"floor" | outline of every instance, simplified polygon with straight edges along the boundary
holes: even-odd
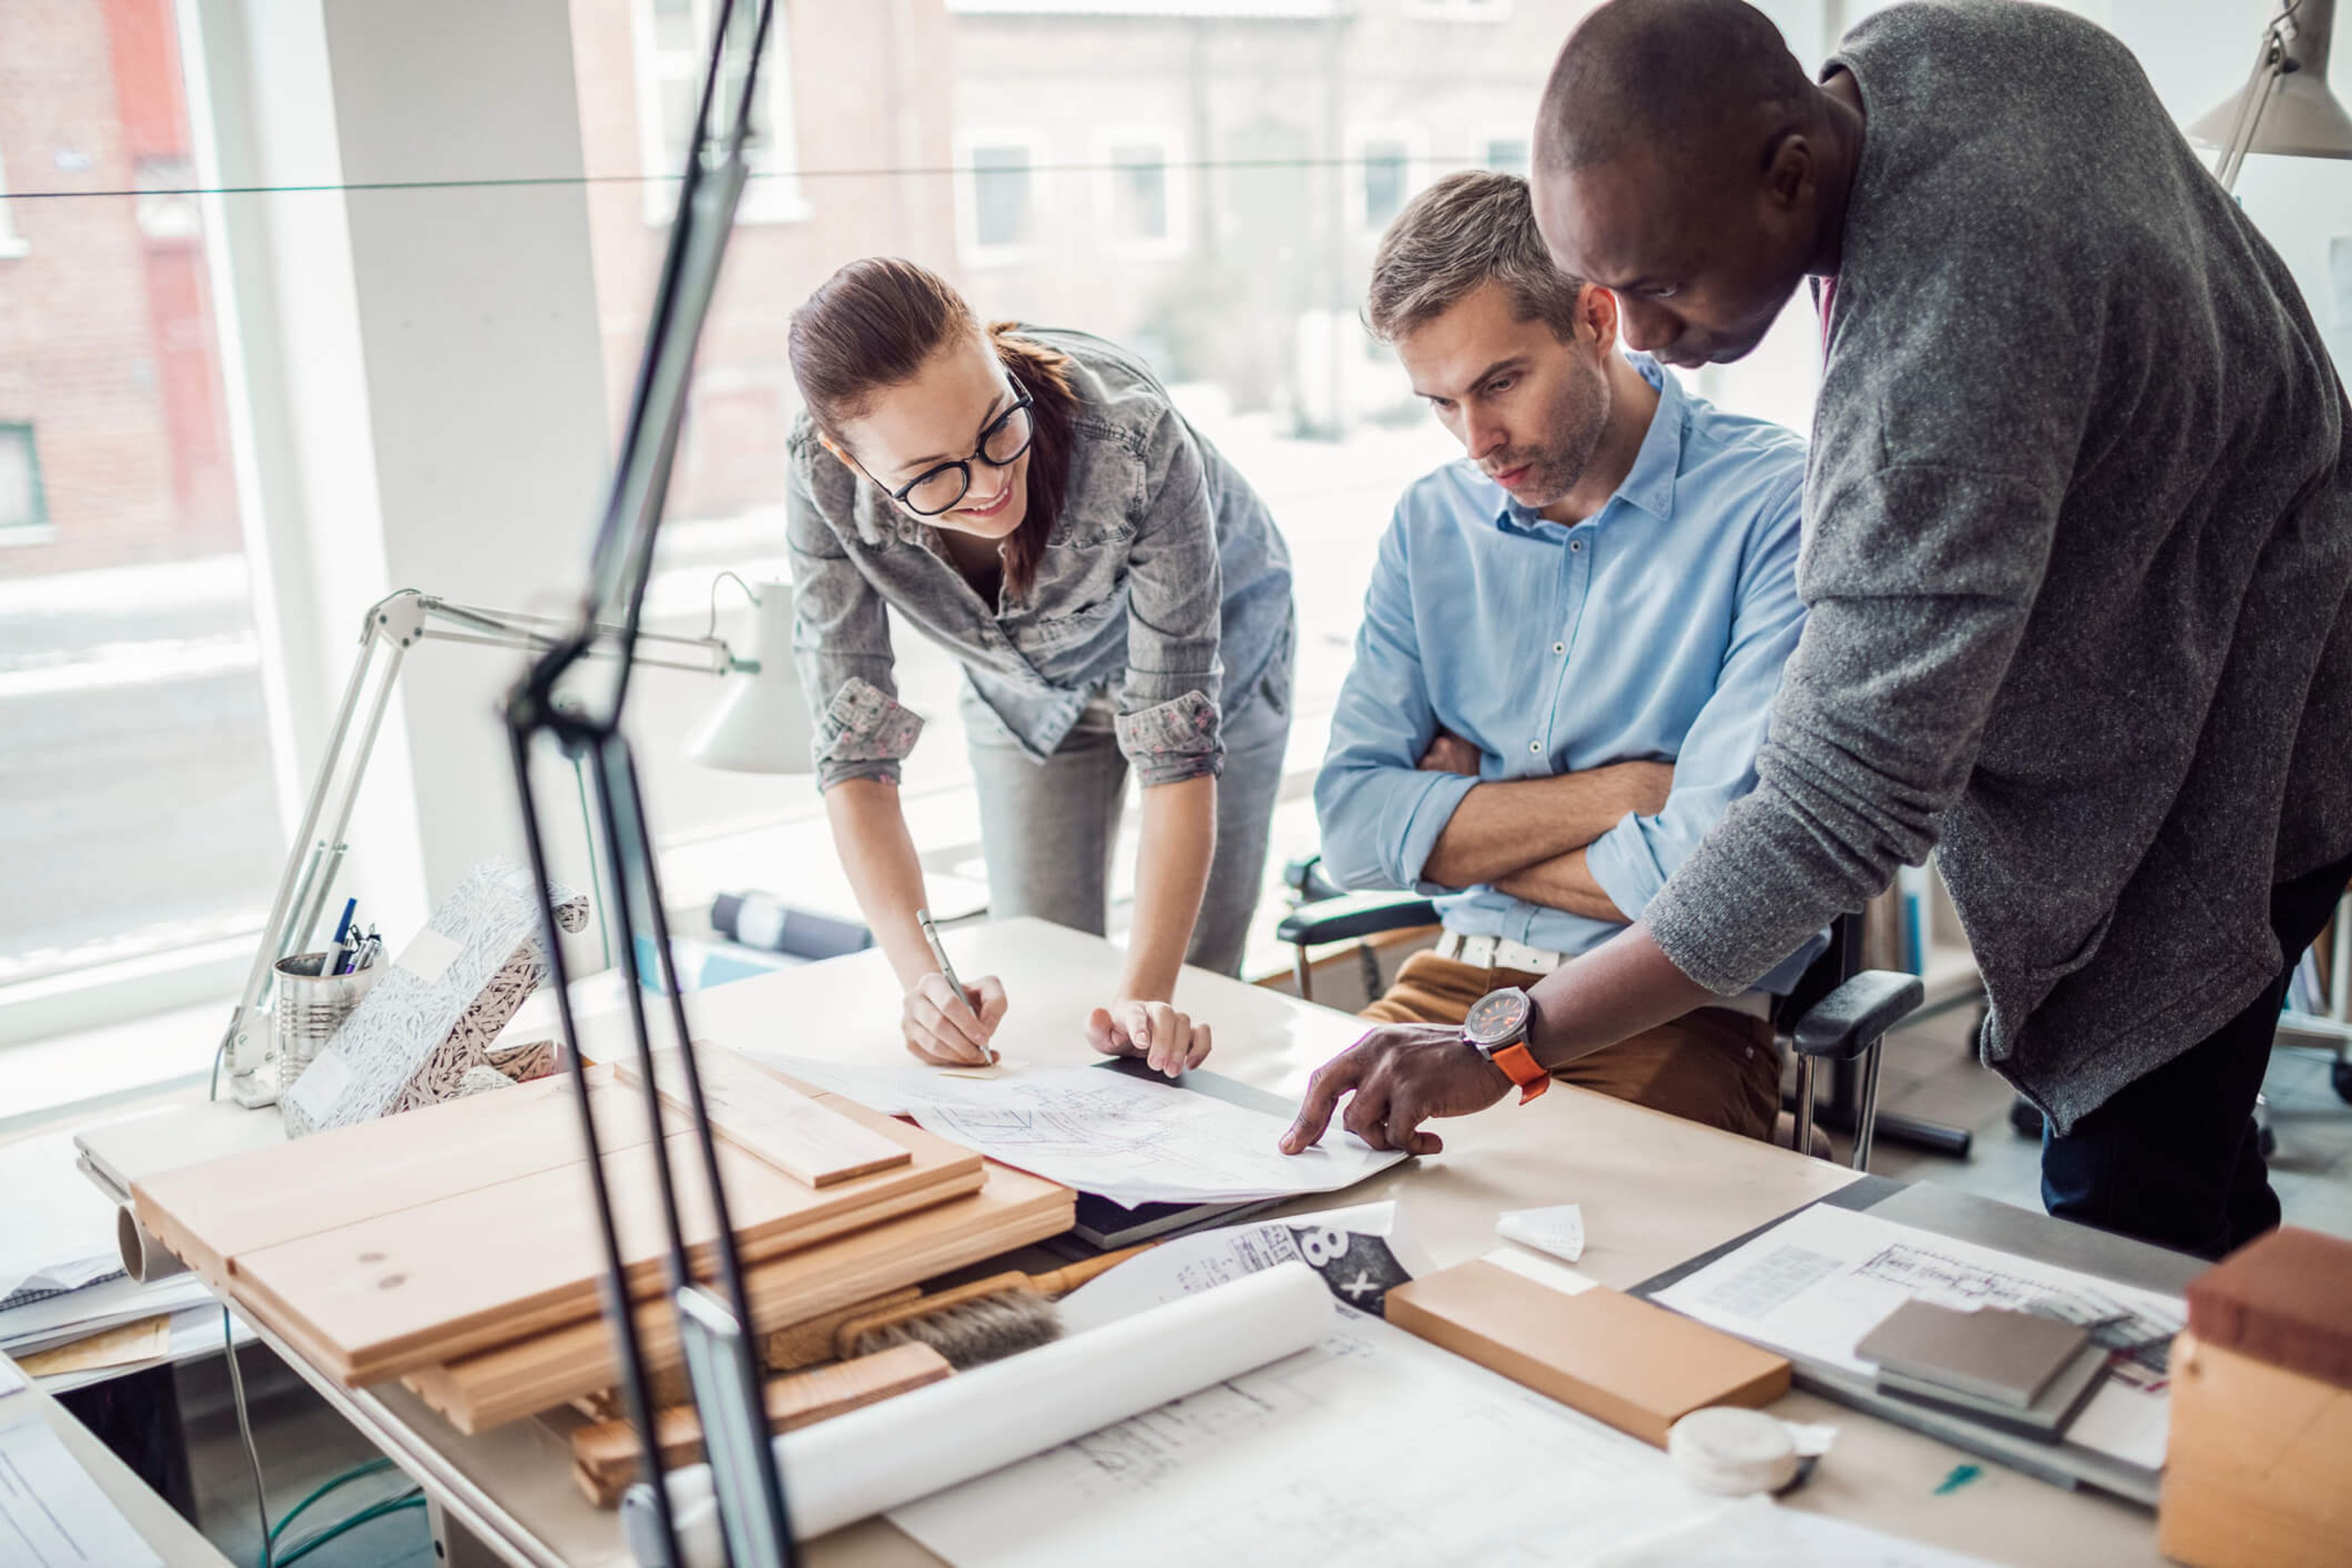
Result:
[[[1880,1108],[1968,1129],[1974,1134],[1969,1157],[1963,1162],[1920,1153],[1881,1142],[1873,1152],[1873,1172],[1906,1181],[1934,1181],[2028,1208],[2040,1209],[2039,1141],[2015,1133],[2008,1119],[2014,1096],[2005,1082],[1974,1060],[1975,1009],[1963,1006],[1946,1010],[1888,1036],[1882,1068]],[[2273,1185],[2281,1196],[2285,1222],[2352,1238],[2352,1106],[2336,1097],[2330,1084],[2330,1055],[2324,1050],[2284,1047],[2273,1052],[2264,1093],[2278,1147],[2271,1162]]]

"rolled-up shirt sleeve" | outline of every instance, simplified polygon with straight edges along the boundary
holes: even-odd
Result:
[[[1674,784],[1661,810],[1654,816],[1627,816],[1587,847],[1588,872],[1630,921],[1638,918],[1731,804],[1755,788],[1757,757],[1766,741],[1784,665],[1800,642],[1805,611],[1795,583],[1801,535],[1801,473],[1759,513],[1742,567],[1729,638],[1714,691],[1693,721],[1675,763]]]
[[[1145,441],[1139,528],[1129,552],[1128,653],[1116,724],[1118,742],[1145,788],[1221,773],[1223,754],[1219,703],[1222,672],[1220,647],[1223,595],[1214,507],[1197,446],[1183,421],[1171,409]]]
[[[912,749],[922,729],[922,719],[898,701],[887,613],[883,598],[835,539],[803,468],[797,467],[787,493],[787,536],[793,579],[795,664],[814,725],[813,755],[821,790],[850,778],[871,778],[896,784],[900,779],[899,763]]]
[[[1332,718],[1330,744],[1314,790],[1325,868],[1341,885],[1354,889],[1397,888],[1433,895],[1460,890],[1428,882],[1421,874],[1442,832],[1478,779],[1447,772],[1422,771],[1417,766],[1439,726],[1423,672],[1408,581],[1407,548],[1401,521],[1384,535],[1368,594],[1353,661]]]

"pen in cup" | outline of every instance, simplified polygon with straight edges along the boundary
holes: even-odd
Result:
[[[948,955],[937,928],[926,910],[919,909],[915,912],[918,923],[941,973],[960,998],[964,998],[970,1006],[970,994],[961,981]],[[982,1048],[984,1063],[992,1063],[997,1059],[997,1054],[983,1044]]]

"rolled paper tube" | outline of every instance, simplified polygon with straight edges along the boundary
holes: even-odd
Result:
[[[1332,1301],[1320,1278],[1302,1262],[1290,1261],[777,1438],[775,1447],[795,1537],[809,1540],[1037,1454],[1313,1346],[1331,1331]],[[723,1568],[724,1559],[709,1468],[699,1464],[669,1472],[669,1487],[683,1568]],[[664,1562],[650,1489],[641,1482],[624,1500],[624,1522],[632,1552],[647,1568]]]
[[[132,1209],[126,1205],[117,1208],[117,1243],[126,1274],[138,1284],[146,1284],[186,1271],[188,1267],[141,1225]]]

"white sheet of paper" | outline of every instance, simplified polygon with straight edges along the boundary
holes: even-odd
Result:
[[[1604,1559],[1598,1568],[1685,1568],[1702,1563],[1711,1568],[1776,1568],[1802,1563],[1808,1568],[1991,1568],[1986,1560],[1892,1537],[1859,1525],[1776,1504],[1767,1497],[1748,1499],[1699,1524]]]
[[[1087,1067],[1007,1069],[992,1080],[951,1078],[918,1068],[878,1068],[764,1057],[777,1069],[886,1113],[911,1115],[925,1130],[1006,1163],[1118,1203],[1236,1201],[1326,1193],[1353,1184],[1405,1157],[1400,1152],[1377,1151],[1334,1129],[1319,1146],[1293,1157],[1276,1147],[1287,1120],[1176,1087]]]
[[[0,1561],[25,1568],[161,1568],[161,1561],[46,1424],[36,1418],[0,1426]]]
[[[1197,1568],[1204,1563],[1259,1563],[1359,1568],[1486,1568],[1495,1563],[1580,1563],[1706,1520],[1727,1505],[1685,1487],[1663,1454],[1466,1361],[1336,1303],[1331,1334],[1318,1347],[889,1513],[892,1521],[959,1568]],[[1541,1477],[1541,1484],[1497,1484],[1494,1455],[1509,1454],[1516,1475]]]
[[[26,1377],[9,1358],[0,1354],[0,1398],[16,1393],[27,1386]]]
[[[1502,1215],[1496,1225],[1496,1233],[1505,1239],[1545,1252],[1571,1263],[1580,1261],[1586,1241],[1580,1205],[1570,1204],[1554,1206],[1510,1211]]]
[[[0,1300],[20,1290],[75,1289],[122,1268],[115,1237],[115,1205],[79,1170],[72,1131],[41,1135],[0,1149]]]
[[[428,925],[418,931],[395,960],[396,966],[429,984],[437,983],[452,963],[464,950],[462,944]]]
[[[26,1354],[148,1316],[212,1304],[215,1299],[201,1279],[188,1272],[142,1286],[122,1276],[0,1313],[0,1350],[16,1355]]]
[[[1853,1354],[1855,1344],[1904,1301],[1916,1299],[1963,1311],[1982,1306],[2049,1310],[2085,1321],[2124,1311],[2130,1319],[2096,1336],[2163,1348],[2186,1321],[2184,1301],[1857,1212],[1818,1204],[1801,1210],[1755,1239],[1657,1294],[1658,1303],[1788,1354],[1867,1376],[1875,1367]],[[2150,1469],[2162,1468],[2168,1426],[2168,1392],[2156,1366],[2160,1350],[2143,1361],[2123,1355],[2065,1435],[2067,1441]]]
[[[350,1088],[353,1075],[349,1063],[331,1045],[305,1068],[286,1100],[316,1122],[325,1121]]]

